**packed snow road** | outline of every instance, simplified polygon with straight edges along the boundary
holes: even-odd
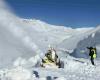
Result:
[[[96,64],[98,65],[94,66],[90,64],[92,63],[87,63],[87,61],[84,65],[84,63],[76,62],[73,61],[73,62],[69,64],[65,64],[66,67],[65,68],[55,69],[49,69],[39,68],[35,68],[32,70],[35,75],[37,76],[37,74],[39,78],[43,77],[48,78],[48,77],[52,79],[50,80],[55,80],[56,77],[56,79],[59,78],[63,77],[64,79],[65,80],[99,80],[100,76],[99,73],[100,75],[100,69],[99,71],[100,66],[99,61],[96,61]],[[71,65],[72,64],[74,65]]]
[[[0,72],[0,79],[3,80],[99,80],[100,76],[99,73],[100,75],[100,62],[99,60],[95,60],[96,65],[95,66],[91,65],[92,64],[88,61],[90,60],[85,59],[81,60],[81,59],[74,58],[73,60],[73,58],[69,56],[68,58],[64,59],[64,68],[57,68],[59,69],[51,68],[45,68],[39,67],[41,66],[36,67],[37,63],[35,63],[35,65],[31,67],[29,66],[30,67],[23,66],[19,65],[21,66],[12,66],[12,68],[10,69],[2,69]]]

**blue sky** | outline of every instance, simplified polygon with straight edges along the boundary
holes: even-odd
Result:
[[[31,19],[33,18],[41,20],[46,22],[50,24],[57,25],[70,26],[74,28],[77,27],[94,27],[100,24],[100,0],[5,0],[11,7],[17,16],[24,18],[31,18]]]

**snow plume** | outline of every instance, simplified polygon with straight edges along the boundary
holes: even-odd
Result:
[[[38,48],[38,47],[33,41],[27,31],[25,31],[24,27],[25,25],[21,23],[18,17],[13,14],[13,13],[3,0],[0,0],[0,61],[2,61],[0,65],[1,68],[1,66],[4,67],[9,65],[7,64],[11,64],[13,60],[14,60],[18,57],[23,56],[21,57],[26,56],[26,57],[30,54],[30,55],[34,55],[39,54],[43,55],[42,51]],[[28,53],[29,51],[30,53]],[[33,53],[34,51],[34,54]]]
[[[0,22],[0,24],[4,25],[4,27],[5,27],[9,29],[9,31],[11,31],[13,35],[19,38],[21,38],[23,43],[24,42],[26,44],[26,46],[28,46],[34,50],[37,51],[37,53],[43,53],[38,49],[38,46],[34,43],[29,35],[27,34],[28,33],[23,30],[21,26],[25,26],[19,22],[19,18],[16,17],[15,15],[12,14],[13,14],[5,10],[4,11],[0,11],[1,14],[3,14],[3,15],[0,15],[0,16],[2,16],[2,18]],[[3,24],[2,22],[4,22]],[[2,12],[4,12],[2,13]],[[4,14],[4,13],[6,13]]]

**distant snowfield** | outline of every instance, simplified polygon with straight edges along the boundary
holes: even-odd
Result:
[[[0,79],[3,80],[99,80],[100,76],[100,69],[99,71],[100,65],[100,60],[99,62],[100,53],[99,55],[100,49],[100,26],[99,26],[95,28],[91,27],[92,28],[79,28],[73,29],[69,27],[59,26],[52,25],[42,21],[34,19],[23,19],[16,16],[8,7],[4,2],[3,0],[0,0]],[[41,61],[41,58],[45,56],[44,55],[47,50],[49,45],[50,45],[56,49],[60,59],[64,63],[63,68],[57,69],[52,68],[50,69],[45,69],[40,67],[39,65]],[[98,57],[97,58],[95,61],[96,62],[96,66],[92,66],[89,60],[88,52],[86,48],[88,46],[93,46],[97,48]]]

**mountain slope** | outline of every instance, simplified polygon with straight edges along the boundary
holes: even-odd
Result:
[[[89,35],[91,35],[89,34],[93,32],[91,31],[95,28],[90,27],[92,28],[86,28],[85,27],[86,31],[82,31],[84,30],[80,28],[75,30],[79,30],[83,33],[80,33],[70,37],[69,39],[64,39],[60,44],[59,43],[57,47],[62,49],[65,50],[70,50],[68,51],[73,50],[74,50],[79,42],[85,38]],[[66,45],[65,46],[65,44],[66,44]]]
[[[74,29],[61,26],[57,26],[51,25],[39,20],[33,20],[21,19],[13,14],[11,11],[10,9],[9,11],[7,4],[5,7],[5,3],[2,2],[4,1],[0,1],[0,32],[0,64],[0,68],[3,67],[7,67],[12,64],[12,63],[16,58],[21,57],[28,58],[37,54],[44,55],[44,54],[48,48],[48,45],[50,45],[54,47],[65,39],[67,38],[67,39],[75,35],[80,34],[81,34],[81,32],[80,30],[76,30]]]

